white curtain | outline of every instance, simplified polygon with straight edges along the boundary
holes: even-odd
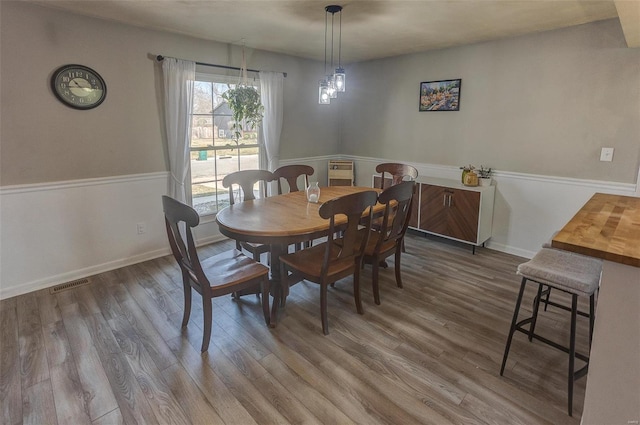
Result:
[[[170,164],[169,195],[181,202],[190,203],[191,197],[190,170],[190,158],[189,145],[191,126],[191,117],[195,76],[195,62],[187,61],[171,58],[165,58],[162,63],[164,86],[164,98],[165,118],[168,152]]]
[[[260,71],[261,98],[261,102],[264,107],[264,115],[263,119],[262,132],[266,153],[265,157],[266,161],[261,166],[271,171],[275,170],[278,166],[280,154],[279,149],[283,118],[283,93],[284,77],[281,72],[266,72]]]

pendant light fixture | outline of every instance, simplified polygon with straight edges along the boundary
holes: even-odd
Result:
[[[345,71],[341,65],[341,20],[342,6],[336,5],[330,5],[325,7],[325,44],[324,67],[326,78],[320,81],[319,88],[319,104],[330,104],[330,100],[337,98],[339,92],[344,92],[346,88],[346,76]],[[338,66],[333,74],[327,74],[327,59],[328,19],[329,14],[331,14],[330,61],[330,66],[333,71],[334,64],[333,60],[334,56],[334,34],[335,14],[339,14],[338,54]]]

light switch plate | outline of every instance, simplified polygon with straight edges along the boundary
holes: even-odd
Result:
[[[614,148],[604,147],[601,150],[601,152],[600,161],[611,162],[613,158]]]

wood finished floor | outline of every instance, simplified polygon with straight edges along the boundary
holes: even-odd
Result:
[[[516,333],[504,378],[498,373],[519,283],[514,269],[524,259],[480,247],[473,256],[469,247],[436,238],[408,234],[403,259],[404,290],[395,286],[392,257],[389,268],[381,271],[381,306],[373,304],[370,266],[361,274],[365,315],[355,313],[351,279],[345,279],[329,290],[329,336],[321,334],[318,286],[307,281],[294,286],[276,329],[265,327],[258,298],[250,295],[237,302],[228,297],[215,298],[212,340],[208,353],[200,354],[202,315],[200,297],[194,296],[191,321],[186,329],[180,329],[183,301],[179,270],[169,256],[91,277],[93,284],[51,295],[45,290],[0,301],[1,333],[0,394],[1,424],[190,424],[270,424],[274,423],[335,424],[578,424],[583,407],[586,378],[576,382],[573,417],[566,416],[567,355],[536,341],[529,343],[524,334]],[[568,340],[568,313],[552,308],[541,314],[537,331],[561,342]],[[202,247],[200,253],[203,258],[234,246],[230,241]],[[586,351],[587,320],[579,317],[578,348]],[[523,309],[530,311],[534,287],[527,291]],[[568,301],[563,295],[554,291],[553,300]]]

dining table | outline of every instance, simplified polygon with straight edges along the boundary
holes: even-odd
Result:
[[[270,272],[271,294],[273,298],[270,326],[276,327],[278,308],[289,293],[289,281],[280,275],[280,256],[288,252],[289,246],[310,241],[327,236],[330,221],[319,216],[319,209],[322,203],[335,198],[364,191],[381,191],[370,187],[346,186],[330,186],[321,188],[318,202],[308,202],[305,191],[299,191],[236,203],[228,206],[219,211],[216,217],[220,232],[232,240],[270,245]],[[383,213],[385,206],[377,203],[374,207],[374,214]],[[346,223],[346,217],[336,217],[336,225]]]

